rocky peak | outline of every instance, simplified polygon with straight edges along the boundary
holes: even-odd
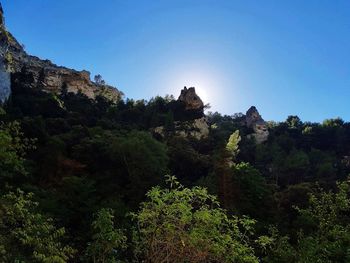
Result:
[[[258,123],[264,123],[264,121],[260,114],[259,113],[255,106],[251,106],[246,113],[246,123],[247,127],[252,128],[253,128],[254,125]]]
[[[48,60],[43,60],[37,57],[29,55],[24,51],[23,46],[19,44],[17,40],[7,31],[4,25],[2,8],[0,3],[0,80],[6,80],[0,83],[0,101],[4,100],[9,96],[10,88],[9,77],[10,73],[24,72],[33,76],[31,87],[36,87],[40,88],[44,91],[59,94],[64,90],[75,93],[81,92],[91,99],[94,99],[98,96],[103,96],[113,101],[119,100],[124,94],[112,86],[98,84],[90,80],[90,74],[87,70],[79,71],[56,65]]]
[[[168,134],[184,137],[189,137],[197,139],[207,138],[209,134],[209,127],[207,119],[204,115],[204,106],[203,102],[200,98],[196,93],[194,87],[189,88],[185,87],[181,91],[181,93],[177,101],[184,105],[185,107],[184,109],[181,104],[181,115],[186,116],[186,118],[174,122],[174,129],[170,131],[170,132],[166,130],[164,126],[160,126],[153,129],[154,133],[162,137],[170,136]]]
[[[251,106],[246,113],[246,117],[245,121],[248,128],[251,128],[255,131],[252,135],[255,139],[257,143],[261,143],[267,140],[268,138],[269,132],[266,123],[261,116],[255,106]]]
[[[185,109],[188,110],[203,110],[204,105],[203,102],[197,94],[196,95],[195,88],[193,87],[187,88],[185,85],[184,89],[181,90],[181,93],[178,99],[178,101],[181,101],[185,103]]]

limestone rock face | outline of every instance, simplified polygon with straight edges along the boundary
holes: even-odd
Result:
[[[187,138],[188,137],[192,137],[198,140],[203,139],[208,137],[209,133],[209,126],[206,118],[202,117],[191,121],[180,122],[178,121],[174,123],[175,125],[174,133],[175,135]],[[165,137],[166,135],[166,131],[164,127],[160,126],[153,129],[153,132],[161,136],[161,137]]]
[[[69,92],[77,93],[80,92],[93,99],[100,95],[108,98],[113,101],[117,101],[122,97],[123,93],[111,86],[107,85],[100,85],[90,80],[90,73],[87,71],[78,71],[64,67],[58,66],[48,60],[42,60],[37,57],[29,55],[25,52],[23,48],[13,36],[6,30],[1,5],[0,7],[0,80],[5,80],[0,86],[0,100],[2,101],[8,97],[10,89],[9,79],[10,73],[22,72],[23,71],[33,76],[32,86],[41,88],[44,91],[60,94],[64,89]]]
[[[11,90],[11,82],[10,73],[6,71],[6,66],[3,58],[0,57],[0,101],[2,101],[9,97]]]
[[[207,118],[204,115],[204,106],[203,102],[200,98],[196,93],[194,87],[189,88],[185,87],[181,91],[181,93],[177,101],[183,103],[185,107],[183,112],[180,114],[186,115],[187,118],[183,120],[174,122],[174,128],[171,132],[167,131],[162,125],[153,129],[153,132],[161,136],[161,137],[165,137],[170,134],[185,137],[190,137],[194,138],[199,139],[207,138],[209,134],[209,126]]]
[[[246,123],[247,127],[252,128],[254,128],[254,125],[258,123],[265,123],[255,106],[251,106],[246,113]]]
[[[260,144],[264,142],[268,139],[269,133],[266,123],[261,116],[256,108],[257,107],[251,106],[248,110],[246,114],[246,120],[245,120],[247,128],[252,128],[255,132],[249,136],[253,137],[258,144]]]
[[[185,109],[188,110],[202,110],[204,106],[203,102],[197,94],[196,94],[194,86],[189,88],[185,87],[184,88],[181,92],[180,97],[179,95],[178,101],[181,101],[185,103]]]
[[[185,123],[186,124],[178,125],[178,130],[175,131],[175,134],[185,137],[193,137],[197,139],[198,140],[203,138],[207,138],[209,134],[209,126],[205,117],[201,117],[203,118],[195,119],[194,121]]]
[[[5,52],[5,48],[1,44],[0,49],[0,102],[4,99],[2,98],[6,98],[9,96],[11,87],[10,82],[10,74],[11,73],[7,72],[6,59],[2,54],[6,53]],[[0,43],[2,43],[6,32],[4,27],[3,10],[0,2]]]

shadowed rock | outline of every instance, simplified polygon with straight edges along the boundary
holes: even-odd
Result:
[[[181,101],[185,103],[185,109],[188,110],[203,110],[204,105],[203,102],[197,94],[196,94],[194,86],[189,88],[185,87],[181,91],[181,93],[178,99],[178,101]]]
[[[255,128],[253,127],[257,124],[265,124],[265,122],[259,113],[255,106],[251,106],[246,113],[246,124],[248,128]]]
[[[179,121],[174,121],[174,130],[170,132],[170,134],[185,137],[191,137],[197,139],[207,138],[209,134],[209,127],[207,119],[204,115],[204,106],[203,102],[200,98],[196,93],[194,87],[189,88],[185,87],[181,91],[181,93],[177,101],[184,106],[184,109],[181,108],[181,114],[186,116],[186,118]],[[153,132],[157,134],[162,137],[167,136],[167,132],[164,126],[160,126],[153,129]]]
[[[268,139],[269,133],[266,123],[261,116],[255,106],[251,106],[246,113],[246,117],[245,121],[248,128],[252,128],[255,132],[249,136],[254,138],[258,144],[262,143]]]

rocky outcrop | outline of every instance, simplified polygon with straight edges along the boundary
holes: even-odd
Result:
[[[166,130],[165,126],[160,126],[153,129],[154,133],[162,137],[165,137],[169,135],[175,135],[185,137],[190,137],[198,139],[207,138],[209,134],[209,125],[207,119],[204,115],[204,106],[202,101],[195,91],[195,87],[188,88],[184,87],[176,103],[179,103],[181,106],[181,115],[185,115],[186,118],[177,119],[174,123],[172,130]]]
[[[179,95],[178,101],[184,102],[186,111],[187,110],[203,110],[204,106],[203,102],[197,94],[196,94],[194,86],[189,88],[185,87],[184,88],[181,92],[180,97]]]
[[[246,114],[245,121],[247,127],[253,129],[254,133],[249,135],[249,137],[253,137],[258,144],[265,142],[268,139],[269,133],[266,123],[261,116],[255,106],[251,106],[248,110]]]
[[[187,138],[190,137],[194,138],[198,140],[205,138],[207,138],[209,134],[209,126],[205,117],[201,117],[203,118],[196,119],[192,121],[179,122],[179,121],[175,122],[174,125],[175,127],[173,131],[171,131],[171,134]],[[153,129],[153,132],[158,135],[162,137],[166,137],[168,132],[165,128],[164,126],[160,126]]]
[[[197,139],[197,140],[205,138],[207,138],[209,134],[209,126],[205,117],[201,117],[203,118],[195,119],[196,120],[190,122],[178,123],[175,127],[175,134],[184,137],[192,137]]]
[[[175,122],[175,135],[186,137],[190,137],[194,138],[199,139],[207,138],[209,134],[209,126],[207,120],[204,116],[204,106],[203,102],[200,97],[196,94],[194,86],[189,88],[185,87],[181,91],[178,101],[184,103],[185,107],[185,114],[191,115],[190,113],[196,112],[200,114],[193,119],[188,121],[179,122]]]
[[[251,106],[246,113],[246,124],[248,128],[253,128],[255,124],[262,123],[264,123],[264,121],[260,114],[259,113],[255,106]]]
[[[10,73],[25,71],[27,74],[31,74],[33,78],[32,86],[41,88],[44,91],[59,94],[64,90],[68,92],[76,93],[80,92],[93,99],[100,95],[105,97],[113,101],[117,101],[122,97],[123,93],[111,86],[98,84],[90,80],[90,73],[87,71],[78,71],[64,67],[58,66],[48,60],[42,60],[37,57],[29,55],[25,52],[22,46],[18,42],[5,28],[3,14],[1,8],[0,13],[0,81],[3,81],[0,85],[0,100],[4,100],[8,97],[10,90],[10,86],[9,79]]]
[[[11,85],[10,74],[6,69],[6,65],[4,60],[1,56],[0,59],[0,102],[4,100],[9,97],[11,90]]]

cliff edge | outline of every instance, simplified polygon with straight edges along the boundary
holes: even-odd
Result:
[[[37,57],[27,54],[23,47],[15,38],[11,33],[6,30],[5,22],[2,7],[0,2],[0,101],[6,100],[10,94],[11,90],[11,73],[22,72],[33,76],[31,86],[34,88],[39,88],[44,91],[59,94],[63,91],[76,93],[80,92],[84,94],[89,98],[94,99],[98,96],[102,96],[113,101],[118,101],[124,94],[113,86],[93,82],[90,78],[90,72],[83,70],[84,71],[79,71],[56,65],[48,60],[43,60]]]

